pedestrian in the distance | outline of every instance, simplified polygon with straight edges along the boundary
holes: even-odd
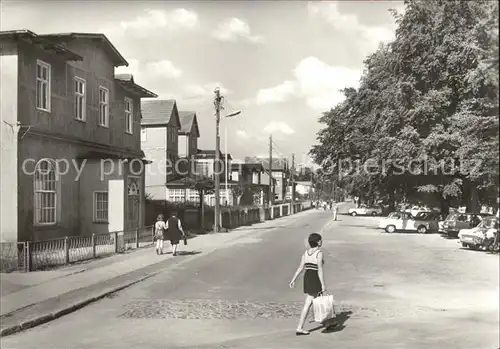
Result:
[[[157,217],[157,222],[155,223],[154,230],[155,228],[154,234],[156,241],[156,253],[159,255],[163,254],[163,248],[164,234],[166,229],[166,225],[164,219],[164,215],[160,213]]]
[[[301,313],[297,329],[296,330],[296,335],[310,335],[309,331],[304,330],[304,325],[314,298],[327,291],[324,280],[323,263],[324,265],[323,254],[320,248],[322,245],[322,238],[320,234],[316,233],[309,234],[308,240],[309,248],[307,248],[303,255],[299,266],[289,285],[290,289],[294,287],[296,279],[305,268],[303,290],[306,297],[303,309]]]
[[[173,257],[177,255],[177,248],[179,243],[181,239],[185,239],[186,237],[180,221],[176,216],[176,212],[172,212],[171,216],[166,223],[167,239],[171,241]]]
[[[338,206],[336,203],[333,208],[333,212],[334,220],[337,221],[338,211]]]

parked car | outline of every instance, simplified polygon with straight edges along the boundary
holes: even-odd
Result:
[[[365,205],[360,205],[360,207],[358,208],[353,208],[349,209],[348,213],[352,216],[362,215],[366,216],[367,215],[375,216],[383,214],[382,213],[382,208],[376,207],[369,207]]]
[[[423,212],[423,211],[418,213],[414,216],[416,221],[425,221],[429,222],[432,226],[432,230],[436,232],[439,231],[439,225],[441,217],[441,213],[437,211],[428,211]]]
[[[404,211],[409,213],[414,217],[416,217],[418,213],[423,212],[432,212],[432,211],[429,207],[423,206],[413,206],[408,208]]]
[[[499,227],[499,222],[498,218],[493,216],[484,218],[475,228],[469,229],[461,229],[459,233],[458,232],[458,237],[462,246],[468,248],[476,250],[481,249],[486,239],[494,239]]]
[[[380,229],[384,229],[387,233],[392,233],[400,231],[405,232],[413,232],[415,231],[422,234],[425,234],[429,232],[437,232],[438,228],[438,224],[437,220],[433,219],[435,217],[429,214],[422,214],[417,217],[413,217],[410,213],[406,212],[393,212],[386,218],[380,220],[378,227]]]
[[[480,213],[482,214],[474,213],[453,213],[448,216],[442,225],[443,235],[450,237],[458,237],[459,230],[466,229],[470,229],[476,227],[484,218],[493,216],[489,214]]]

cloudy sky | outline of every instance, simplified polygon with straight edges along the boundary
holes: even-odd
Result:
[[[223,114],[238,110],[242,111],[240,116],[222,121],[221,136],[224,151],[224,128],[227,127],[229,153],[237,157],[268,154],[268,138],[271,131],[275,145],[275,156],[296,154],[298,162],[305,161],[304,155],[316,141],[316,133],[321,127],[317,120],[321,113],[342,100],[339,90],[349,86],[356,86],[363,68],[363,59],[375,50],[380,42],[390,41],[394,36],[395,23],[388,9],[402,10],[402,1],[348,1],[328,2],[242,1],[238,2],[140,1],[13,1],[1,0],[0,29],[28,29],[40,34],[55,32],[104,32],[130,63],[129,67],[120,67],[119,72],[132,72],[137,83],[155,92],[163,99],[175,98],[180,110],[192,110],[197,112],[201,135],[199,148],[213,148],[215,144],[215,124],[213,106],[213,88],[219,86],[225,98]]]

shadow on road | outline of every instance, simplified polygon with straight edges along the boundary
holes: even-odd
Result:
[[[442,234],[440,234],[441,237],[448,240],[456,240],[458,239],[458,235],[457,237],[453,236],[446,235]]]
[[[344,227],[350,227],[361,228],[365,228],[369,229],[378,230],[379,228],[371,226],[365,225],[346,224],[342,225]]]
[[[196,255],[202,253],[201,251],[177,251],[177,255],[181,256],[188,255]]]
[[[352,314],[352,311],[348,311],[346,312],[342,312],[336,315],[336,317],[328,320],[326,321],[322,324],[310,330],[309,331],[309,332],[313,332],[319,330],[323,328],[322,333],[333,333],[342,331],[346,326],[345,325],[345,324]]]

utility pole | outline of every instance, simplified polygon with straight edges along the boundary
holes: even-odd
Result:
[[[214,101],[216,117],[216,138],[215,161],[215,199],[214,222],[214,232],[219,232],[220,224],[219,220],[220,216],[220,154],[220,136],[219,134],[220,116],[221,100],[220,91],[217,87],[214,92],[215,92],[215,99]]]
[[[294,175],[295,169],[295,161],[294,154],[292,154],[292,159],[291,178],[291,184],[292,186],[291,191],[292,209],[292,210],[294,209],[295,197],[295,179]],[[296,212],[291,212],[294,213]]]
[[[314,183],[313,171],[311,168],[311,181],[309,193],[309,198],[311,201],[311,205],[314,199],[313,195],[314,193],[314,186],[313,182]]]
[[[269,140],[269,205],[272,205],[274,201],[273,192],[274,192],[273,187],[272,167],[272,136],[270,133]]]

